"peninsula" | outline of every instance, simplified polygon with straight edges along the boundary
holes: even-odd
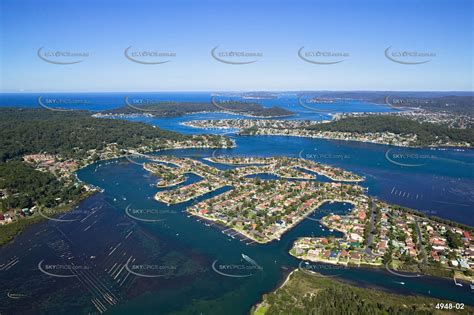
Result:
[[[252,308],[251,314],[255,315],[320,314],[455,314],[473,314],[473,308],[463,303],[458,303],[421,296],[407,295],[388,293],[376,288],[359,287],[334,278],[325,278],[316,273],[309,274],[301,270],[295,270],[288,277],[284,284],[273,292],[264,295],[262,302]]]
[[[187,136],[153,127],[142,123],[98,118],[92,118],[89,112],[81,111],[54,111],[41,109],[1,108],[0,114],[3,118],[0,122],[0,245],[9,241],[27,225],[44,219],[41,213],[49,213],[52,217],[71,210],[76,203],[101,189],[78,180],[74,173],[79,169],[97,161],[121,157],[136,153],[170,149],[191,148],[226,148],[234,146],[234,142],[225,137],[212,135],[201,135]]]
[[[217,112],[221,112],[229,114],[263,118],[274,118],[290,116],[295,113],[277,106],[269,107],[265,107],[260,104],[253,101],[242,101],[232,100],[218,101],[213,98],[211,102],[183,102],[161,101],[155,101],[139,102],[127,101],[125,106],[116,109],[104,111],[100,113],[94,114],[94,117],[104,118],[117,117],[143,116],[154,117],[178,117],[188,114]]]
[[[351,202],[355,203],[364,190],[361,186],[345,184],[363,181],[363,177],[341,169],[298,158],[275,157],[265,158],[214,157],[207,159],[209,162],[234,165],[234,168],[223,171],[196,160],[169,156],[149,157],[154,161],[145,165],[145,169],[154,172],[165,180],[182,178],[188,173],[194,173],[203,179],[200,181],[173,189],[158,192],[155,196],[155,200],[168,204],[176,204],[188,201],[225,187],[230,187],[230,190],[214,197],[192,205],[186,209],[190,214],[225,225],[255,242],[264,243],[279,239],[281,235],[298,223],[323,203],[332,201]],[[313,181],[319,174],[343,182],[321,183]],[[257,174],[273,174],[281,179],[275,180],[262,180],[251,176]],[[159,164],[174,165],[174,167],[162,167],[155,164]]]
[[[289,254],[306,261],[318,262],[348,266],[355,266],[368,265],[385,268],[391,273],[408,272],[408,277],[415,277],[419,274],[423,274],[460,279],[470,282],[474,280],[474,242],[471,235],[474,228],[439,219],[427,217],[416,211],[369,199],[369,203],[356,205],[349,214],[343,215],[331,214],[322,218],[319,222],[329,229],[342,232],[343,237],[304,237],[295,241]]]
[[[186,174],[193,173],[201,177],[199,181],[160,191],[155,196],[155,200],[169,205],[183,203],[222,189],[229,188],[212,197],[188,206],[185,210],[192,215],[220,224],[254,242],[265,243],[280,239],[282,235],[327,202],[342,202],[351,204],[353,209],[347,214],[331,214],[320,219],[318,223],[325,226],[328,230],[341,232],[343,236],[305,237],[296,240],[289,254],[306,261],[351,266],[368,266],[384,268],[393,273],[404,272],[426,274],[472,281],[474,266],[474,242],[471,236],[474,228],[427,216],[421,213],[367,197],[364,187],[357,184],[364,178],[350,172],[299,158],[275,157],[221,157],[215,156],[204,159],[208,162],[230,165],[234,168],[222,170],[193,159],[168,156],[154,156],[144,167],[162,178],[160,186],[173,186],[184,181]],[[316,177],[322,175],[339,182],[315,182]],[[278,179],[262,179],[251,175],[268,174],[274,175]]]
[[[372,114],[370,115],[335,115],[333,120],[329,121],[289,120],[277,120],[261,119],[257,120],[243,119],[199,120],[195,120],[184,123],[185,125],[197,128],[209,128],[238,129],[240,135],[271,135],[303,137],[337,140],[366,142],[404,147],[436,147],[441,146],[464,147],[472,147],[474,143],[474,128],[452,128],[444,124],[422,121],[423,115],[408,115],[388,114],[380,115]]]

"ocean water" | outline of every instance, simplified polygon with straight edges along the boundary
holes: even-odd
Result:
[[[328,213],[346,213],[351,206],[340,203],[326,204],[276,242],[258,246],[229,233],[225,227],[207,224],[187,215],[184,211],[191,202],[169,207],[153,200],[153,196],[158,190],[154,185],[158,179],[143,170],[140,160],[117,159],[110,161],[103,161],[80,170],[77,175],[83,181],[102,187],[105,191],[84,201],[72,212],[59,217],[62,221],[48,220],[29,227],[10,244],[0,248],[0,265],[10,263],[11,268],[0,271],[0,313],[51,314],[86,314],[99,312],[94,304],[114,314],[246,314],[262,295],[276,288],[290,271],[299,266],[300,261],[287,254],[294,240],[303,236],[339,235],[321,227],[316,220]],[[288,137],[256,136],[238,136],[231,134],[238,146],[232,149],[172,150],[156,154],[171,154],[199,159],[216,154],[243,156],[297,156],[345,168],[366,177],[362,185],[368,188],[369,194],[390,202],[414,208],[426,213],[472,225],[474,221],[469,213],[474,207],[473,151],[414,149],[397,148],[382,145]],[[361,286],[372,287],[403,294],[419,294],[473,305],[470,286],[458,287],[450,280],[425,277],[408,278],[394,275],[383,269],[378,270],[359,268],[322,268],[317,271]],[[146,119],[142,121],[168,129],[187,133],[204,132],[179,124],[192,119],[235,116],[215,113],[164,119]],[[123,95],[91,96],[94,101],[93,109],[117,107]],[[35,96],[1,96],[0,103],[4,106],[16,103],[35,107]],[[227,269],[227,273],[246,277],[228,277],[214,271],[213,266],[252,267],[242,254],[256,262],[261,269]],[[390,110],[379,105],[350,103],[351,110],[364,112],[368,108]],[[294,95],[285,95],[288,99],[264,100],[269,103],[296,104]],[[312,112],[305,116],[303,107],[300,113],[303,119],[325,119],[324,115]],[[198,100],[209,98],[209,92],[179,96]],[[130,215],[134,210],[146,215],[137,218]],[[198,176],[189,176],[187,183],[199,180]],[[69,99],[79,97],[68,94]],[[134,272],[127,272],[125,265]]]

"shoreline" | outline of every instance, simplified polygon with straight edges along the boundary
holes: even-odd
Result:
[[[152,110],[144,110],[143,113],[122,114],[104,113],[96,113],[90,116],[97,118],[107,118],[111,119],[130,118],[144,117],[153,118],[176,118],[183,117],[188,115],[205,114],[221,113],[226,114],[240,116],[255,118],[269,119],[276,118],[282,118],[294,116],[297,116],[297,113],[282,115],[258,116],[260,115],[243,114],[233,111],[227,111],[223,110],[215,111],[200,111],[185,113],[181,115],[170,116],[162,115],[154,115],[153,112],[157,112]]]
[[[154,200],[161,203],[166,204],[167,206],[179,204],[184,203],[188,201],[192,200],[213,192],[224,187],[229,186],[227,185],[223,185],[217,187],[211,191],[208,191],[198,195],[191,196],[183,200],[181,200],[177,202],[170,203],[160,200],[157,196],[161,191],[156,193],[154,196]],[[177,185],[172,185],[175,186]]]
[[[291,248],[288,252],[289,255],[294,257],[302,262],[306,261],[310,262],[346,266],[348,267],[355,266],[369,269],[370,268],[381,270],[385,269],[391,273],[390,269],[395,272],[407,273],[413,275],[429,276],[431,277],[445,279],[452,279],[453,277],[470,284],[473,282],[472,278],[462,273],[462,271],[443,267],[435,266],[432,264],[423,264],[421,269],[417,263],[416,266],[420,271],[414,271],[398,270],[393,268],[389,268],[386,263],[381,263],[362,261],[360,258],[358,263],[352,262],[350,258],[346,261],[342,262],[338,260],[331,260],[324,258],[316,257],[318,258],[309,258],[306,256],[298,256],[292,253],[294,244],[300,240],[306,238],[314,238],[312,237],[304,236],[298,238],[292,242]],[[328,229],[332,229],[343,234],[346,236],[347,232],[337,228],[328,226],[322,219],[319,223]],[[454,274],[448,276],[433,272],[429,272],[431,268],[435,268],[435,270],[449,272]],[[422,270],[429,270],[425,272]]]
[[[261,297],[260,302],[259,302],[251,307],[250,314],[252,315],[256,315],[258,310],[262,307],[265,307],[266,305],[266,301],[265,303],[264,296],[268,293],[265,293],[261,295]],[[283,282],[274,289],[268,292],[271,293],[275,292],[281,289],[289,282],[292,275],[300,269],[297,268],[295,269],[294,269],[288,274]]]
[[[243,129],[238,127],[202,127],[193,125],[191,121],[179,123],[185,126],[203,130],[212,129],[221,129],[238,130],[234,132],[240,136],[268,136],[293,137],[313,139],[333,140],[350,142],[365,143],[375,144],[382,145],[391,146],[403,148],[428,149],[437,148],[435,149],[440,149],[444,148],[449,149],[474,149],[473,146],[448,145],[447,144],[441,145],[428,145],[424,146],[416,145],[401,145],[393,144],[385,142],[378,142],[366,140],[348,139],[344,139],[332,137],[309,136],[307,135],[298,135],[285,133],[263,134],[258,134],[254,133],[250,134],[246,134],[242,133]]]
[[[240,231],[230,228],[221,221],[217,219],[212,219],[204,217],[188,211],[184,211],[190,216],[196,217],[199,219],[207,222],[211,222],[214,224],[227,229],[225,229],[221,230],[221,233],[228,236],[233,237],[223,232],[228,230],[230,229],[235,232],[237,233],[233,235],[239,234],[242,238],[241,241],[246,240],[250,240],[251,242],[245,244],[247,245],[254,244],[252,243],[257,243],[262,244],[256,241],[255,241]],[[201,221],[195,220],[199,222]]]
[[[187,176],[183,176],[183,178],[179,178],[178,177],[179,181],[173,182],[166,184],[160,184],[163,180],[162,178],[146,165],[148,164],[146,163],[143,164],[143,169],[144,169],[149,172],[153,175],[161,179],[160,180],[155,186],[158,188],[167,188],[171,187],[176,186],[185,182],[189,179],[188,178]]]
[[[46,216],[39,214],[39,210],[31,216],[26,218],[22,218],[14,222],[4,225],[0,225],[0,232],[3,228],[7,229],[10,228],[14,229],[10,235],[10,239],[4,243],[0,243],[0,247],[5,246],[14,242],[16,237],[23,232],[23,230],[29,226],[40,223],[44,222],[45,220],[49,220]],[[57,210],[63,208],[63,210],[59,210],[54,216],[59,216],[71,212],[76,205],[101,192],[97,190],[86,191],[85,193],[76,200],[68,204],[66,204],[52,209]],[[14,228],[10,226],[15,225]]]
[[[474,147],[470,146],[448,145],[430,145],[426,146],[404,145],[400,145],[383,142],[379,142],[364,140],[349,139],[345,139],[325,137],[320,137],[299,135],[283,134],[242,134],[238,133],[238,135],[243,136],[276,136],[293,137],[313,139],[317,139],[330,140],[350,142],[365,143],[374,144],[404,148],[425,149],[430,149],[434,148],[439,149],[443,148],[450,149],[468,149],[474,150]],[[232,129],[230,128],[223,128],[226,129]],[[200,127],[195,127],[198,128]]]
[[[76,183],[83,183],[87,186],[92,187],[93,189],[84,193],[78,200],[66,205],[63,205],[66,209],[57,214],[60,215],[70,212],[74,206],[102,191],[101,187],[96,187],[79,179],[77,172],[96,163],[124,158],[137,153],[131,153],[129,150],[128,154],[121,154],[114,156],[104,158],[94,161],[90,161],[80,165],[77,169],[70,173]],[[22,218],[14,222],[2,225],[0,225],[0,229],[4,228],[8,229],[12,224],[18,226],[11,235],[10,239],[4,243],[0,243],[0,247],[7,245],[13,242],[18,235],[26,228],[31,225],[39,223],[49,219],[35,213],[34,216],[26,218]],[[226,149],[229,147],[201,146],[188,147],[186,146],[178,146],[171,148],[161,148],[157,150],[147,151],[148,153],[180,149],[199,149],[201,148],[210,149],[214,148],[219,149],[221,148]],[[232,147],[236,147],[235,141],[232,141]],[[29,218],[32,222],[27,222]],[[56,207],[61,209],[61,206]]]
[[[226,227],[235,231],[243,235],[249,239],[257,243],[262,244],[266,244],[270,243],[274,241],[279,241],[283,235],[291,230],[302,221],[307,218],[310,214],[318,210],[323,204],[328,203],[336,202],[343,203],[349,203],[355,205],[354,201],[336,199],[332,200],[326,199],[315,205],[315,207],[310,210],[306,212],[301,216],[294,222],[287,226],[285,229],[280,232],[275,234],[273,238],[271,238],[264,240],[257,240],[250,236],[245,232],[228,225],[224,221],[223,223]],[[194,216],[211,221],[215,222],[216,221],[221,221],[217,219],[207,217],[201,214],[197,213],[191,212],[187,210],[185,211]]]
[[[353,173],[360,178],[353,179],[343,178],[345,179],[336,178],[332,175],[323,173],[319,171],[314,170],[306,166],[299,165],[295,165],[294,168],[298,168],[317,174],[317,175],[326,177],[336,182],[353,183],[358,183],[363,182],[366,178],[357,174]],[[252,166],[263,166],[272,164],[272,162],[261,162],[238,164],[227,162],[222,162],[218,161],[218,158],[209,157],[203,159],[210,162],[215,164],[219,164],[239,167]],[[277,176],[284,179],[312,180],[317,180],[316,175],[312,178],[304,178],[291,176],[287,176],[281,175],[275,172],[265,171],[260,172],[256,171],[251,174],[247,174],[246,176],[261,174],[268,174],[272,175]],[[352,173],[352,172],[326,164],[314,162],[321,166],[329,167],[333,169],[337,169]],[[309,160],[302,157],[297,158],[308,161]]]
[[[337,277],[333,278],[323,278],[312,277],[313,280],[309,280],[317,285],[319,278],[319,282],[323,282],[332,286],[335,285],[340,285],[355,289],[356,290],[371,290],[383,296],[394,297],[401,300],[397,303],[403,303],[405,298],[431,300],[431,308],[434,309],[435,305],[443,300],[452,303],[451,301],[458,302],[455,300],[443,299],[438,297],[434,297],[427,293],[416,293],[404,292],[402,289],[381,287],[373,284],[364,285],[350,279]],[[296,274],[304,277],[305,272],[298,268],[294,268],[289,274],[283,282],[275,288],[262,294],[260,298],[250,309],[249,314],[254,315],[261,315],[268,314],[268,308],[275,305],[271,297],[278,297],[278,292],[281,290],[285,290],[282,292],[295,292],[291,290],[298,281],[303,279],[291,279]],[[473,303],[465,303],[467,309],[472,308]],[[291,280],[295,281],[292,286],[285,288]],[[405,284],[401,279],[399,284]],[[310,277],[304,279],[312,279]],[[319,273],[315,272],[316,276]],[[324,290],[324,287],[319,288]],[[286,303],[290,303],[288,300]]]

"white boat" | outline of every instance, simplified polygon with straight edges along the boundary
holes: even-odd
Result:
[[[248,256],[242,253],[242,255],[241,253],[243,259],[244,259],[251,264],[257,267],[261,268],[256,261],[255,261]]]
[[[457,282],[455,276],[453,279],[456,286],[458,286],[462,287],[463,285],[461,283]]]

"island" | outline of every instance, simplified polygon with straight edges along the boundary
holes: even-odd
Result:
[[[244,100],[219,100],[215,97],[209,102],[172,102],[168,101],[140,102],[126,101],[126,105],[115,109],[104,111],[94,114],[94,117],[105,118],[118,118],[142,116],[153,117],[177,117],[189,114],[217,112],[221,112],[229,114],[261,118],[274,118],[291,116],[295,113],[277,106],[269,107],[265,107],[258,103]]]

